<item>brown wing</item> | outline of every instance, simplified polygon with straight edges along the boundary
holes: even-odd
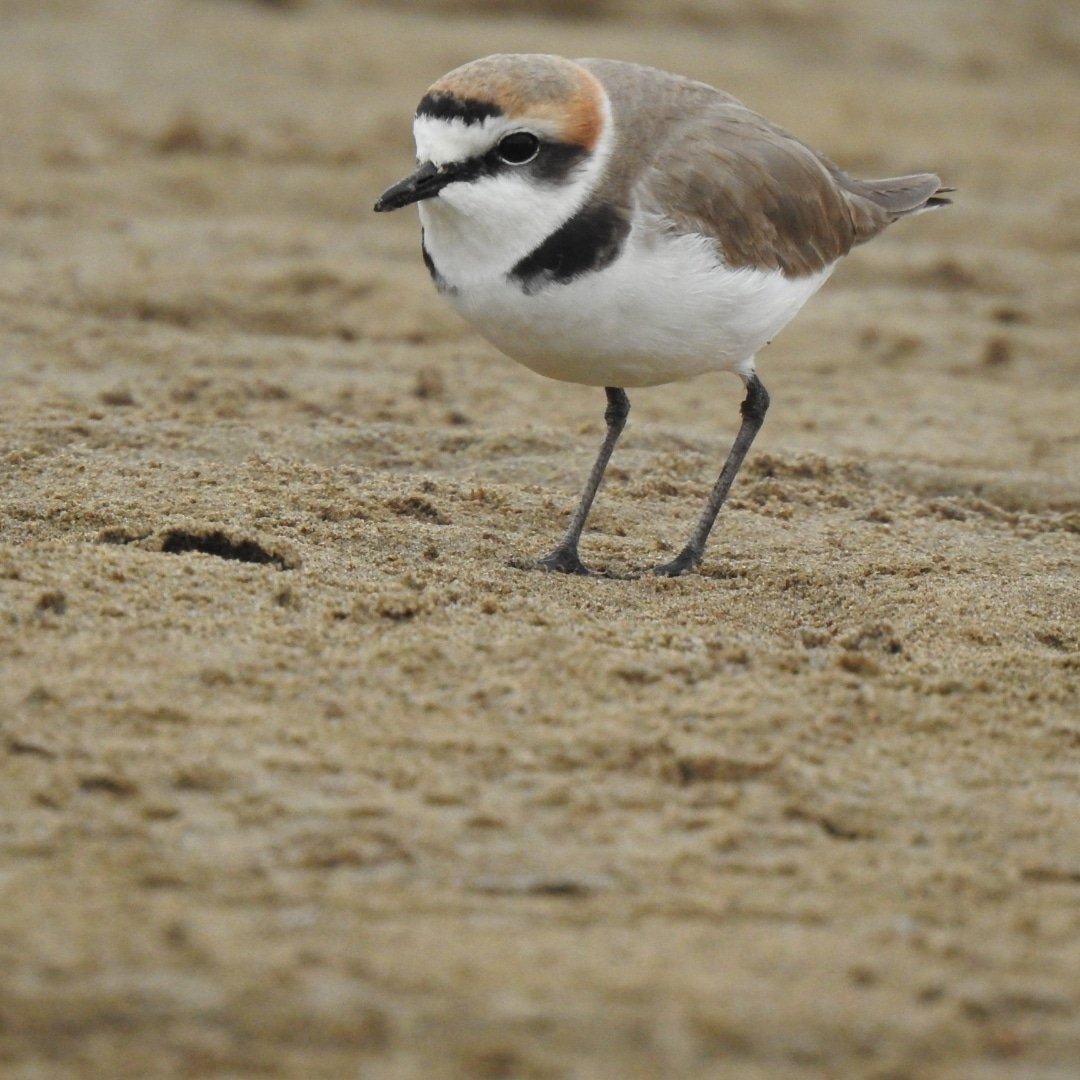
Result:
[[[606,196],[664,217],[674,231],[713,237],[725,262],[733,268],[777,269],[792,277],[815,273],[848,252],[852,246],[873,237],[898,217],[932,204],[940,182],[930,174],[879,181],[857,181],[785,131],[730,96],[708,86],[649,69],[614,62],[585,61],[609,91],[621,142],[613,166]]]

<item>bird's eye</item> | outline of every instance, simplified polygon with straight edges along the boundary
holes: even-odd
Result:
[[[523,165],[534,159],[540,150],[540,140],[530,132],[516,132],[508,135],[499,141],[496,148],[497,155],[505,162],[512,165]]]

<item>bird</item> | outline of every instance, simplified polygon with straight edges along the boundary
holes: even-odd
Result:
[[[698,569],[712,528],[771,403],[754,359],[830,276],[841,257],[897,220],[950,204],[949,189],[932,172],[870,180],[855,179],[825,157],[733,96],[700,81],[626,61],[534,54],[496,54],[468,62],[438,79],[423,95],[412,119],[417,168],[378,197],[373,210],[387,212],[418,204],[422,257],[436,289],[477,331],[508,356],[543,376],[606,389],[605,437],[565,533],[550,554],[517,565],[572,574],[594,574],[579,555],[582,531],[631,407],[626,390],[655,386],[718,370],[736,373],[746,388],[737,435],[691,535],[674,559],[651,569],[660,576],[678,576]]]

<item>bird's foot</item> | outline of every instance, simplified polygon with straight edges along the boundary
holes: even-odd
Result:
[[[653,568],[652,573],[658,576],[672,577],[684,575],[695,570],[701,561],[701,556],[688,545],[679,554],[675,559],[668,563],[662,564]]]
[[[576,549],[560,546],[544,557],[534,560],[512,560],[511,565],[518,569],[537,570],[586,576],[600,576],[582,562]]]

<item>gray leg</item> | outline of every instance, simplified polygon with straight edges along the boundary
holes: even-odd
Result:
[[[770,401],[768,393],[756,374],[752,373],[744,379],[747,393],[741,407],[742,423],[719,477],[706,503],[703,513],[686,546],[672,562],[655,567],[653,573],[664,576],[676,576],[689,572],[701,563],[706,542],[721,508],[726,500],[732,484],[749,449],[764,420]]]
[[[572,517],[563,539],[553,551],[532,565],[542,570],[579,574],[592,573],[580,560],[578,552],[580,537],[609,460],[619,437],[624,428],[630,408],[629,399],[622,388],[606,387],[607,405],[605,412],[607,431],[596,460],[590,473],[579,504]]]

